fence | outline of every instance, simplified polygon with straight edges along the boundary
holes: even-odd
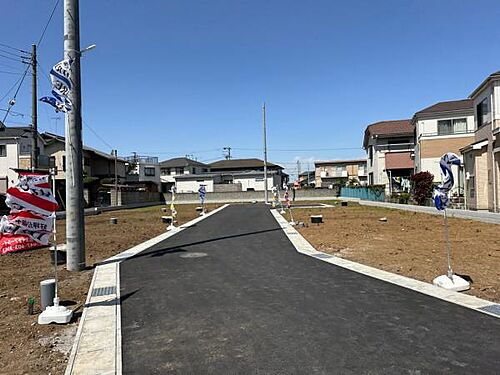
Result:
[[[382,191],[377,191],[364,187],[359,188],[355,188],[341,187],[341,197],[358,198],[364,200],[384,202],[385,200],[385,193]]]

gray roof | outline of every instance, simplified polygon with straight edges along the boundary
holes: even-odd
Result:
[[[41,133],[41,137],[48,143],[52,141],[59,142],[65,142],[65,137],[55,134],[47,132]],[[114,160],[114,156],[110,153],[109,154],[88,146],[84,145],[83,146],[83,150],[96,154],[96,155],[106,159]],[[117,158],[117,161],[125,163],[127,161],[121,158]]]
[[[4,127],[3,123],[0,120],[0,138],[17,138],[23,136],[29,137],[31,132],[31,127]]]
[[[358,159],[336,160],[319,160],[314,162],[315,165],[319,165],[326,164],[330,165],[335,164],[354,164],[367,163],[367,160],[364,158],[360,158]]]
[[[160,167],[167,168],[185,167],[192,166],[198,166],[207,168],[209,167],[208,165],[185,157],[177,157],[179,158],[174,158],[160,162]]]
[[[415,113],[415,116],[426,114],[431,114],[444,112],[473,110],[473,101],[470,99],[463,99],[459,100],[439,102]]]
[[[214,162],[210,163],[210,165],[213,169],[226,170],[237,169],[241,169],[245,168],[250,169],[262,168],[264,165],[264,161],[260,159],[254,158],[250,158],[248,159],[237,159],[221,160]],[[276,168],[283,169],[283,167],[277,165],[267,161],[267,168]]]

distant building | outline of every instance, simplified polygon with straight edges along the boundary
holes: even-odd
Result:
[[[465,170],[466,204],[468,208],[476,210],[489,210],[495,212],[500,212],[500,111],[500,71],[489,75],[469,96],[473,103],[474,117],[474,138],[472,142],[461,150],[464,156]]]
[[[134,154],[134,155],[126,157],[125,158],[128,167],[127,171],[127,175],[126,182],[131,183],[154,183],[154,186],[156,186],[156,191],[160,191],[161,187],[160,172],[160,166],[158,161],[158,157],[146,156],[141,156]],[[152,184],[147,184],[150,186]]]
[[[241,183],[243,191],[251,190],[260,191],[264,191],[264,161],[256,158],[252,158],[250,159],[233,159],[217,161],[209,164],[212,173],[218,172],[227,176],[233,176],[233,183]],[[268,190],[271,190],[272,186],[283,186],[283,184],[288,182],[288,175],[284,172],[284,168],[274,163],[268,162],[267,164],[268,178]]]
[[[209,165],[184,157],[180,157],[167,160],[160,162],[160,175],[162,188],[162,192],[169,192],[171,188],[175,183],[175,177],[182,175],[191,175],[202,174],[210,172],[210,169]]]
[[[415,138],[414,129],[410,119],[402,120],[382,121],[367,126],[364,136],[363,147],[366,150],[367,158],[368,185],[385,185],[387,194],[406,190],[409,183],[409,179],[414,171],[414,154]]]
[[[440,102],[415,113],[412,119],[412,124],[415,129],[416,138],[415,153],[415,173],[426,171],[434,175],[434,182],[441,182],[441,172],[439,164],[442,155],[448,152],[452,152],[460,156],[460,149],[472,142],[474,138],[474,113],[472,100],[468,99],[461,100]],[[452,194],[459,196],[463,196],[464,192],[464,179],[463,168],[458,166],[453,166],[453,171],[456,178],[454,190]]]
[[[299,174],[297,183],[298,187],[315,187],[315,171],[304,171]]]
[[[344,185],[349,182],[363,185],[367,183],[366,159],[353,159],[349,160],[337,160],[315,161],[315,186],[317,187],[328,188],[338,184]]]

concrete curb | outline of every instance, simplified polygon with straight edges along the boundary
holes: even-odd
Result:
[[[95,268],[85,305],[65,373],[65,375],[80,374],[84,375],[103,374],[122,374],[121,342],[120,269],[120,262],[137,254],[197,223],[220,211],[228,206],[227,204],[205,215],[194,219],[168,232],[162,234],[112,257],[107,259]]]
[[[406,288],[437,298],[466,307],[500,319],[500,304],[496,304],[492,302],[469,295],[446,290],[425,282],[420,281],[374,268],[318,251],[292,226],[288,222],[278,211],[274,209],[270,211],[298,252],[325,262],[341,267],[381,280]]]
[[[342,200],[353,201],[362,205],[379,207],[393,209],[437,215],[442,215],[442,213],[433,207],[404,204],[391,203],[387,202],[381,202],[362,200],[354,198],[348,198],[340,197],[337,199]],[[450,217],[480,221],[485,223],[500,224],[500,213],[471,211],[470,210],[452,209],[447,209],[448,218]]]

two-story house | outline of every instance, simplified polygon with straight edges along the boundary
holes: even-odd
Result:
[[[414,129],[410,119],[400,120],[382,121],[367,126],[364,136],[363,147],[366,151],[367,157],[367,163],[368,185],[386,185],[386,195],[395,192],[405,191],[409,185],[409,179],[414,170],[414,152],[415,138]]]
[[[126,161],[120,158],[115,158],[115,156],[84,145],[83,148],[83,156],[84,192],[86,201],[88,205],[94,205],[97,198],[98,183],[104,179],[112,179],[114,182],[115,172],[118,178],[117,182],[121,184],[125,181],[126,173]],[[55,134],[46,132],[41,134],[44,144],[44,153],[54,159],[56,172],[56,196],[58,200],[64,201],[66,177],[66,164],[65,141],[65,137]]]
[[[471,93],[470,98],[473,102],[475,124],[474,141],[461,150],[464,156],[465,168],[466,204],[468,208],[476,210],[489,210],[498,213],[500,202],[500,194],[499,190],[500,182],[500,71],[490,75]]]
[[[366,167],[367,163],[366,159],[354,159],[350,160],[339,160],[315,161],[315,187],[329,188],[330,187],[337,184],[344,184],[348,182],[355,183],[362,185],[367,184],[367,172]]]
[[[186,157],[180,157],[162,161],[160,164],[160,175],[162,188],[162,192],[170,192],[171,187],[175,185],[175,177],[183,175],[194,175],[206,173],[210,172],[210,166],[206,164],[190,159]]]
[[[416,112],[412,119],[412,123],[415,129],[416,140],[415,151],[415,173],[426,171],[434,175],[434,182],[441,182],[441,172],[439,164],[441,156],[448,152],[452,152],[460,156],[460,150],[472,142],[474,138],[474,118],[473,101],[469,99],[439,102],[420,111]],[[456,178],[454,189],[459,197],[464,195],[464,178],[463,167],[453,166],[454,175]]]
[[[127,163],[127,177],[126,179],[127,183],[149,185],[148,190],[157,192],[161,191],[160,167],[158,157],[148,156],[140,156],[134,153],[133,155],[124,158]]]

